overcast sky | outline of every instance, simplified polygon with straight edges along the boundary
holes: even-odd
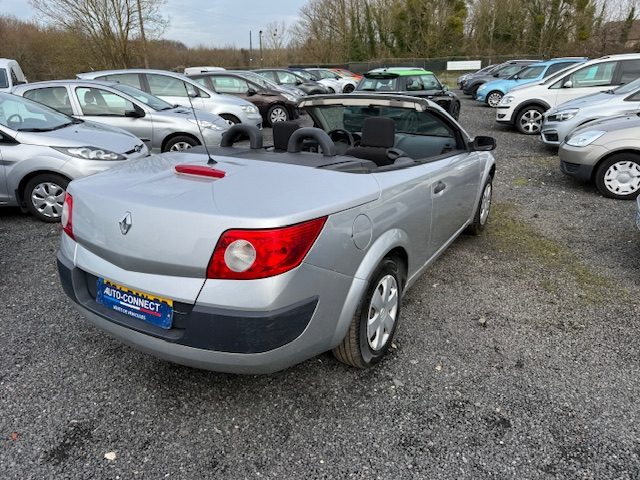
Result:
[[[164,34],[165,38],[181,41],[190,47],[202,44],[209,46],[223,46],[231,43],[238,47],[249,47],[249,31],[253,29],[254,47],[257,46],[258,31],[271,21],[284,21],[288,26],[296,21],[299,8],[307,2],[303,0],[168,0],[164,8],[164,16],[169,19],[169,26]],[[15,16],[22,19],[31,19],[35,17],[35,13],[26,0],[0,0],[0,13]]]

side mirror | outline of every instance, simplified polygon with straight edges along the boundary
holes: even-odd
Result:
[[[563,88],[572,88],[573,86],[573,84],[571,80],[567,80],[563,85]]]
[[[247,91],[246,93],[248,96],[252,96],[257,94],[258,93],[255,89],[250,87]]]
[[[200,96],[198,90],[197,90],[194,88],[187,88],[187,93],[190,98],[196,98]]]
[[[301,85],[304,83],[299,79],[297,79],[295,83],[296,86]]]
[[[126,110],[125,113],[125,117],[130,118],[141,118],[145,116],[146,115],[143,109],[136,105],[134,105],[134,109],[132,110]]]
[[[496,141],[493,137],[485,136],[476,136],[473,140],[471,146],[473,151],[493,151],[496,147]]]
[[[16,82],[15,85],[18,85],[27,84],[27,82],[22,80],[20,80]]]
[[[513,76],[514,81],[515,80],[519,80],[520,78],[517,74]]]
[[[494,79],[495,78],[499,78],[500,75],[498,73],[494,73],[496,74],[493,74]]]
[[[442,90],[445,92],[449,91],[449,89],[448,85],[444,84],[442,86]]]

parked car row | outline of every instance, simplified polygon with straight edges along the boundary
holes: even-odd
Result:
[[[605,56],[591,60],[577,57],[561,58],[523,65],[523,61],[515,61],[461,77],[460,84],[466,93],[475,93],[476,99],[496,108],[496,121],[501,124],[513,126],[522,134],[538,135],[545,144],[559,147],[560,171],[582,181],[594,183],[602,195],[618,199],[636,199],[640,193],[640,53]],[[501,76],[499,72],[503,72],[517,64],[521,69],[506,78],[491,81],[487,75]]]

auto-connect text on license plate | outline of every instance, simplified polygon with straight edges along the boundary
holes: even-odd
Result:
[[[164,329],[168,329],[172,327],[173,307],[173,301],[130,289],[103,278],[97,279],[97,302],[115,311],[146,322]]]

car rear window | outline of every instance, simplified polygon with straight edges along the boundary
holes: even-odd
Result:
[[[9,84],[6,70],[4,69],[0,69],[0,88],[8,88]]]
[[[358,86],[358,90],[365,91],[398,91],[397,87],[398,81],[397,76],[392,78],[364,78]]]

